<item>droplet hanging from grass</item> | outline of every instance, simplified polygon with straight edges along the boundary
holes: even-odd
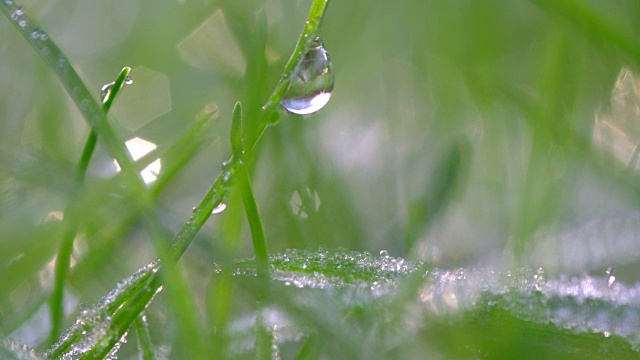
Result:
[[[313,113],[324,107],[329,102],[334,85],[334,76],[332,64],[328,54],[324,47],[322,41],[319,37],[314,40],[309,49],[293,72],[289,86],[285,94],[280,103],[288,111],[295,114],[305,115]]]
[[[115,84],[115,82],[109,82],[102,87],[101,90],[100,96],[102,103],[105,103],[109,98],[112,89]],[[124,84],[128,85],[133,83],[133,78],[129,75],[127,75],[124,80]]]
[[[222,202],[212,210],[212,214],[216,214],[221,213],[225,210],[227,206],[225,202]]]

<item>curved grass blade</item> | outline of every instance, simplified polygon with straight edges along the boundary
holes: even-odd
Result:
[[[122,169],[122,174],[134,206],[138,208],[142,224],[148,233],[156,252],[161,258],[168,259],[173,258],[170,246],[165,241],[166,236],[152,206],[150,194],[146,189],[143,181],[122,141],[107,121],[105,112],[101,109],[67,59],[57,46],[39,26],[31,19],[27,17],[23,9],[17,6],[12,0],[0,2],[0,9],[12,22],[19,31],[50,66],[54,71],[89,125],[99,136],[108,152],[119,164]],[[164,279],[170,286],[169,294],[171,299],[180,299],[182,305],[189,303],[190,307],[194,307],[186,297],[186,293],[179,293],[179,289],[186,289],[185,279],[173,269],[173,261],[165,263],[166,269]],[[195,312],[185,311],[186,316],[176,316],[177,324],[196,323]],[[185,337],[190,342],[198,341],[199,337]],[[109,337],[108,343],[115,344],[119,339],[112,343],[113,337]],[[180,333],[186,334],[187,330]]]
[[[129,185],[136,188],[132,192],[136,194],[136,190],[144,188],[143,181],[135,170],[132,160],[122,140],[109,123],[105,113],[72,66],[67,58],[57,45],[37,23],[26,15],[25,11],[12,0],[0,1],[0,10],[10,21],[49,66],[59,79],[61,83],[83,116],[85,120],[100,137],[110,155],[117,160]]]
[[[106,311],[109,315],[110,320],[105,333],[97,337],[89,349],[81,349],[82,358],[100,358],[105,356],[140,314],[148,305],[156,293],[161,287],[161,283],[155,272],[151,274],[148,270],[144,281],[137,279],[124,286],[123,290],[117,292],[118,297],[112,301],[108,301],[106,306],[99,306],[100,311]],[[219,205],[225,199],[230,182],[241,166],[241,159],[246,155],[238,150],[223,166],[223,171],[200,202],[195,208],[191,216],[174,238],[171,255],[166,257],[170,259],[169,264],[179,259],[210,215],[213,209]],[[319,28],[328,0],[315,0],[312,6],[307,23],[285,70],[291,72],[314,38],[308,34],[315,34]],[[99,134],[113,143],[117,139],[106,122],[104,114],[84,109],[91,121],[89,121]],[[75,345],[80,339],[72,328],[69,332],[77,336],[66,336],[52,349],[51,354],[54,356],[63,354]],[[283,75],[269,102],[277,104],[285,91],[288,83],[287,76]],[[262,245],[257,247],[259,252],[255,255],[265,260],[266,256],[266,243],[262,234]],[[127,166],[135,175],[135,167],[128,158],[121,165],[124,173]],[[111,154],[116,155],[122,147],[114,146]],[[165,250],[159,249],[160,255],[169,255]],[[81,83],[75,72],[71,71],[75,76],[74,81]],[[69,83],[59,74],[65,85]],[[113,157],[119,161],[119,156]]]
[[[68,206],[64,213],[66,215],[63,221],[65,226],[65,231],[61,241],[56,259],[54,278],[54,286],[50,302],[52,326],[50,334],[50,344],[55,343],[57,337],[61,330],[64,315],[63,304],[63,296],[64,284],[68,274],[71,255],[73,249],[73,245],[77,232],[77,212],[75,209],[75,204],[77,200],[77,195],[75,195],[70,201]],[[73,193],[78,195],[85,179],[88,166],[97,142],[97,134],[92,130],[89,135],[86,142],[79,162],[76,171],[76,184],[77,190]],[[103,103],[104,113],[108,112],[131,70],[129,67],[124,67],[114,82],[108,95]]]

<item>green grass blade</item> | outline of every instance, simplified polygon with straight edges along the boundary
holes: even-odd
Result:
[[[138,341],[139,359],[144,360],[154,360],[155,358],[153,348],[151,341],[146,315],[144,313],[136,318],[135,323],[136,333]]]
[[[267,245],[264,230],[255,199],[246,167],[240,164],[239,170],[240,184],[240,189],[247,217],[251,231],[254,251],[256,259],[256,268],[259,282],[266,286],[269,280],[269,258]]]
[[[317,339],[316,341],[317,335],[313,332],[307,339],[295,359],[298,360],[313,360],[319,358],[318,354],[317,345]]]
[[[242,132],[242,107],[239,101],[235,104],[232,115],[231,140],[232,152],[236,154],[236,151],[242,151],[243,147]]]
[[[194,121],[180,138],[174,142],[168,150],[163,154],[159,155],[163,160],[163,170],[150,188],[150,194],[154,200],[158,195],[181,169],[191,160],[196,152],[203,144],[206,139],[206,131],[219,115],[217,107],[207,107],[199,113]],[[149,163],[153,162],[152,158]]]
[[[118,162],[129,185],[139,189],[144,188],[143,182],[135,168],[123,141],[107,121],[107,116],[72,66],[67,58],[57,45],[37,23],[26,15],[24,10],[11,0],[0,2],[0,10],[10,21],[48,65],[57,76],[70,97],[76,105],[86,121],[99,136],[109,153]],[[136,194],[135,188],[132,193]]]
[[[52,326],[50,334],[50,345],[54,344],[61,330],[64,315],[63,304],[63,296],[64,284],[69,272],[69,265],[74,242],[77,232],[77,215],[74,207],[78,196],[74,196],[64,213],[65,232],[60,244],[56,260],[54,275],[54,285],[50,303]],[[77,166],[76,173],[77,190],[74,194],[79,194],[85,178],[88,166],[97,142],[97,135],[94,131],[90,131],[79,162]],[[104,112],[108,112],[131,70],[129,67],[124,67],[113,84],[110,91],[103,104]]]
[[[636,61],[640,61],[640,45],[636,39],[636,35],[628,32],[620,27],[620,23],[616,19],[608,18],[597,10],[588,5],[585,1],[575,0],[532,0],[546,11],[564,18],[570,21],[580,29],[589,35],[606,40],[606,42],[614,44],[620,49],[632,56]]]
[[[158,254],[164,258],[173,258],[165,265],[170,265],[182,255],[216,206],[223,202],[234,174],[240,171],[244,190],[243,200],[246,206],[254,240],[254,245],[260,273],[267,274],[268,268],[268,254],[264,234],[246,169],[240,165],[242,154],[235,151],[233,156],[202,200],[194,210],[192,215],[175,237],[171,253],[166,249],[160,240],[162,236],[158,231],[159,225],[152,213],[149,202],[142,198],[140,206]],[[136,169],[119,139],[107,122],[105,114],[101,112],[86,88],[57,46],[47,38],[43,40],[46,45],[31,42],[34,47],[56,71],[63,84],[79,107],[88,122],[104,141],[108,151],[119,163],[123,170],[123,176],[127,175],[127,182],[135,184],[136,189],[144,190]],[[132,298],[126,295],[119,303],[114,301],[112,306],[118,309],[112,318],[107,335],[97,341],[98,346],[92,348],[83,354],[82,358],[98,358],[105,356],[144,308],[148,305],[161,283],[154,274],[149,285],[137,290],[127,288],[128,294],[137,294]],[[291,73],[310,44],[318,30],[328,1],[316,1],[312,5],[307,24],[287,65],[285,72],[268,103],[277,104],[285,91]],[[182,280],[175,278],[174,271],[169,270],[167,280],[174,285],[185,284]],[[1,7],[9,19],[16,7],[12,5]],[[65,346],[56,348],[59,354],[63,354]],[[66,342],[66,346],[72,346],[78,339]],[[261,280],[260,284],[267,284],[268,276]],[[30,28],[42,31],[35,25],[30,23]],[[25,31],[18,26],[24,36],[28,38]],[[132,180],[131,174],[138,179]],[[26,18],[22,12],[21,18]]]

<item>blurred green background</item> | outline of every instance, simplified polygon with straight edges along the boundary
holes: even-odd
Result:
[[[636,167],[640,137],[640,86],[634,74],[640,61],[640,1],[539,0],[523,1],[476,0],[379,2],[335,0],[330,4],[321,35],[335,67],[335,88],[330,102],[321,112],[305,117],[287,115],[261,138],[251,165],[254,187],[271,253],[322,246],[377,253],[385,248],[391,255],[426,262],[440,268],[543,266],[548,274],[603,273],[607,267],[615,267],[619,281],[636,283],[640,251],[640,184]],[[244,103],[248,127],[255,126],[256,115],[276,84],[307,17],[310,1],[286,0],[248,1],[158,1],[23,1],[24,8],[60,46],[95,95],[126,66],[132,67],[133,84],[124,87],[111,111],[111,120],[124,139],[142,138],[166,152],[205,106],[217,106],[219,114],[199,147],[156,199],[156,211],[166,227],[175,233],[219,173],[221,163],[230,156],[229,138],[231,111],[236,100]],[[62,233],[61,218],[73,191],[74,169],[89,129],[51,71],[4,17],[0,22],[0,334],[10,335],[31,346],[41,346],[47,338],[47,298],[52,286],[53,263]],[[79,304],[93,304],[119,281],[156,257],[149,241],[123,195],[113,162],[100,147],[92,161],[81,202],[80,230],[75,242],[66,303],[70,324]],[[212,217],[180,263],[198,303],[205,309],[214,263],[252,255],[251,240],[238,193],[231,194],[225,211]],[[159,304],[153,319],[170,328]],[[265,53],[255,52],[256,44],[266,37]],[[257,20],[266,15],[266,34]],[[242,291],[233,296],[242,302]]]

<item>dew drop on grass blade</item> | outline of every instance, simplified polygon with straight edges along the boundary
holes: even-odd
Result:
[[[293,72],[290,84],[285,94],[280,103],[285,109],[294,114],[305,115],[313,113],[324,107],[329,102],[334,85],[334,75],[331,61],[321,39],[318,37],[312,42],[311,46]]]

